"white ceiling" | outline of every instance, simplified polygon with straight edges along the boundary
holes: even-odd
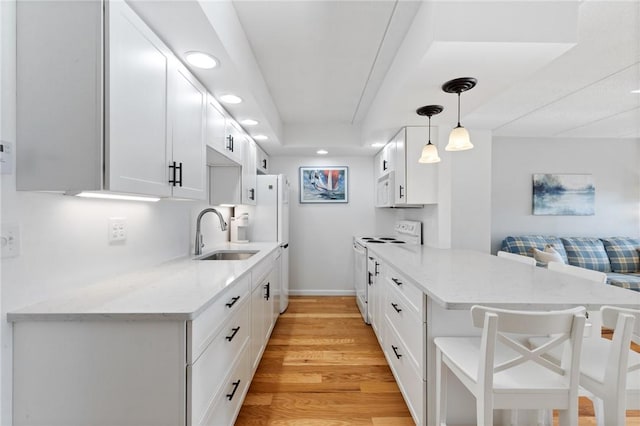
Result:
[[[427,124],[414,110],[425,104],[442,104],[446,110],[432,122],[447,129],[456,124],[456,96],[442,92],[440,85],[451,78],[470,76],[478,78],[478,87],[462,95],[462,122],[468,129],[492,129],[497,136],[640,138],[640,95],[628,93],[633,89],[640,89],[640,1],[442,1],[346,0],[224,1],[132,1],[132,5],[178,54],[192,49],[212,52],[223,65],[212,71],[192,70],[213,93],[236,92],[246,101],[227,110],[238,119],[253,117],[261,123],[248,133],[266,133],[271,140],[260,144],[271,154],[309,154],[323,146],[336,155],[373,155],[370,142],[387,140],[400,126]]]

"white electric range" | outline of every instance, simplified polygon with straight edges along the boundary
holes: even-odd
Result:
[[[368,307],[367,309],[368,297],[368,293],[369,273],[375,274],[375,270],[369,271],[367,248],[373,245],[382,244],[409,244],[418,245],[422,244],[422,224],[418,221],[407,221],[403,220],[396,223],[394,227],[394,236],[377,236],[373,237],[361,236],[354,237],[353,241],[354,257],[354,283],[356,294],[356,302],[366,324],[369,324]],[[375,265],[371,264],[371,269],[376,269]]]

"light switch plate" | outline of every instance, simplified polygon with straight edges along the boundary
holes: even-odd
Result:
[[[126,218],[122,217],[113,217],[108,220],[109,225],[108,228],[108,239],[110,243],[115,243],[122,242],[126,241],[127,231]]]
[[[1,249],[1,258],[7,258],[16,257],[20,255],[20,228],[18,224],[3,224],[1,227],[0,241]]]

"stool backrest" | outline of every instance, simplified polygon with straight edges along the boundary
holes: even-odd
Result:
[[[616,372],[623,370],[619,366],[629,365],[625,372],[634,371],[640,369],[640,363],[628,365],[628,360],[629,348],[631,341],[640,345],[640,310],[621,308],[610,306],[602,306],[601,311],[603,325],[608,328],[614,329],[612,349],[609,355],[608,365],[606,374],[616,374],[613,372],[609,373],[609,367]]]
[[[487,389],[493,388],[493,374],[518,366],[527,362],[534,362],[559,375],[568,376],[571,389],[577,394],[579,374],[579,363],[585,320],[585,308],[580,307],[559,311],[517,311],[478,306],[473,306],[471,310],[473,325],[483,329],[481,345],[481,356],[478,373],[479,384]],[[528,336],[548,336],[544,343],[532,349],[522,343],[514,334]],[[498,342],[512,350],[514,355],[496,365],[494,361],[496,346]],[[564,346],[562,359],[559,365],[550,361],[544,355],[560,345]]]
[[[498,251],[496,256],[503,258],[515,261],[533,266],[536,266],[536,261],[533,257],[525,256],[509,252],[503,251]]]
[[[557,262],[549,262],[547,267],[551,270],[560,272],[575,276],[602,283],[606,283],[607,275],[603,272],[588,269],[579,267],[573,265],[569,265]]]

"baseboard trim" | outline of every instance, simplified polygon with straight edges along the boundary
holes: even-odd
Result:
[[[292,296],[355,296],[355,290],[328,290],[308,289],[310,290],[302,289],[290,289],[288,293]]]

